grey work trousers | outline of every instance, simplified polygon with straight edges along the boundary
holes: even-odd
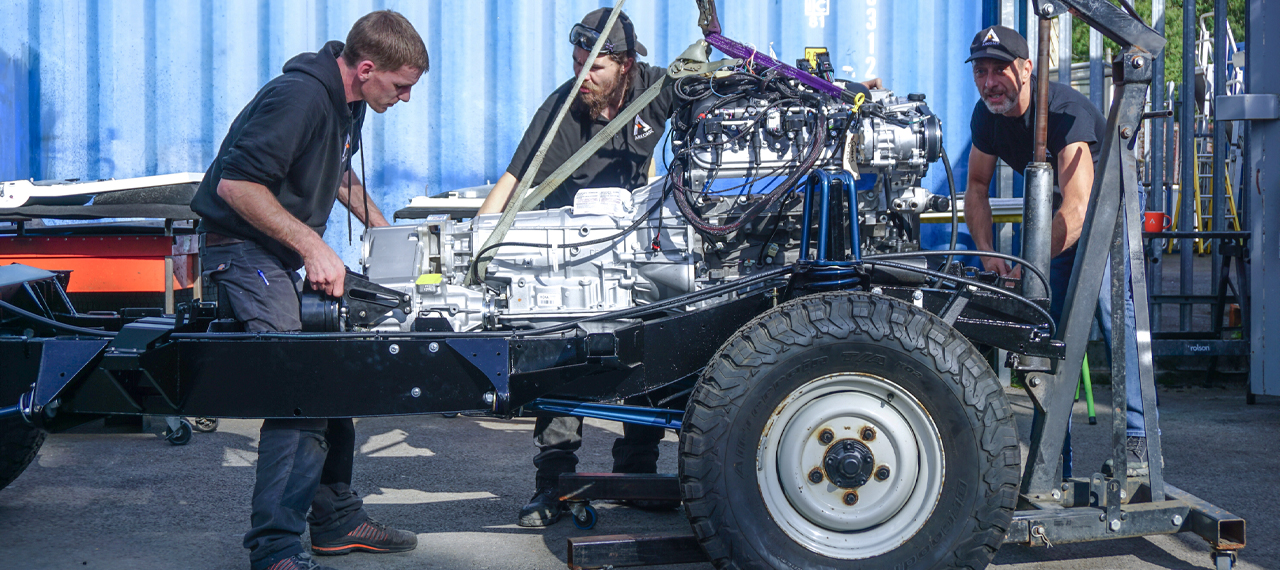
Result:
[[[350,487],[355,443],[354,423],[351,419],[289,419],[265,419],[260,432],[255,486],[252,498],[251,528],[244,536],[244,546],[250,550],[251,569],[262,570],[280,560],[303,552],[300,536],[310,524],[312,542],[332,541],[345,535],[367,520],[362,501]],[[213,290],[223,289],[236,319],[250,332],[285,332],[301,330],[297,287],[299,274],[283,266],[278,258],[250,240],[233,244],[201,247],[201,261]]]

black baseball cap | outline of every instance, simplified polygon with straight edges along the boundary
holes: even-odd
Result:
[[[618,53],[631,50],[642,56],[647,56],[647,49],[637,40],[632,22],[624,12],[620,12],[617,19],[608,36],[603,51],[605,53]],[[582,19],[581,24],[575,26],[574,31],[571,35],[571,42],[589,51],[594,41],[605,26],[613,8],[600,8],[589,13]],[[591,34],[579,34],[582,28],[594,33],[594,37],[586,38]],[[592,42],[584,46],[580,45],[588,39]]]
[[[970,47],[970,57],[964,61],[967,62],[982,58],[987,58],[1010,62],[1016,59],[1029,59],[1029,50],[1026,40],[1015,30],[1002,26],[991,26],[980,31],[974,38]]]

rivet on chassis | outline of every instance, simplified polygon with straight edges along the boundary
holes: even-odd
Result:
[[[808,477],[811,482],[815,484],[822,482],[822,480],[825,478],[820,468],[814,468],[809,473]]]
[[[433,353],[438,352],[439,348],[439,344],[436,342],[431,342],[428,346],[429,351]]]
[[[845,505],[852,506],[857,503],[858,499],[858,494],[854,491],[849,491],[844,494],[843,498]]]
[[[834,439],[834,434],[832,430],[828,428],[821,430],[819,436],[819,440],[822,444],[826,445],[831,443]]]
[[[861,432],[861,436],[862,440],[867,441],[873,441],[876,437],[876,432],[874,428],[870,426],[864,426]]]
[[[891,472],[888,466],[883,465],[879,466],[875,472],[875,478],[879,481],[883,481],[887,480],[890,476]]]
[[[421,396],[421,390],[419,387],[415,387],[411,389],[410,393],[412,397],[417,398]]]

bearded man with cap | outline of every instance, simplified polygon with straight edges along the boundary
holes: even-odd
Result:
[[[1033,158],[1037,81],[1026,40],[1013,29],[994,25],[977,33],[970,47],[973,79],[981,97],[971,116],[972,139],[964,207],[966,223],[978,250],[994,251],[992,221],[989,198],[990,186],[998,158],[1021,174]],[[1050,313],[1056,322],[1060,319],[1089,200],[1106,125],[1103,114],[1083,95],[1066,84],[1050,83],[1048,89],[1048,115],[1047,160],[1054,171],[1055,189],[1052,225],[1050,277],[1051,298]],[[1144,418],[1138,374],[1128,377],[1127,446],[1132,477],[1142,475],[1147,460]],[[1138,371],[1132,290],[1128,290],[1125,304],[1126,370]],[[1109,262],[1104,267],[1104,285],[1099,294],[1100,323],[1108,348],[1111,344],[1111,295]],[[1021,267],[1010,267],[1003,259],[982,257],[984,268],[1006,277],[1021,277]],[[1063,449],[1063,476],[1072,476],[1069,432]],[[1126,278],[1130,269],[1126,258]]]
[[[549,125],[569,97],[575,81],[573,77],[554,91],[538,109],[507,168],[477,213],[481,214],[502,212],[521,178],[533,176],[531,187],[539,184],[584,145],[645,90],[663,79],[666,69],[637,61],[635,57],[647,55],[647,49],[637,40],[631,19],[621,12],[593,63],[587,60],[611,13],[609,7],[592,11],[570,30],[575,76],[587,65],[590,69],[569,111],[555,133],[548,133]],[[541,207],[549,209],[572,205],[575,193],[582,188],[620,187],[634,189],[647,184],[651,161],[673,107],[674,97],[671,88],[666,88],[632,120],[632,124],[610,140],[543,201]],[[536,491],[532,500],[519,511],[519,526],[542,527],[555,523],[567,510],[558,493],[559,474],[576,472],[577,452],[581,445],[582,419],[578,417],[540,416],[535,425],[534,440],[540,451],[533,457],[536,470]],[[613,447],[614,473],[656,473],[659,443],[665,433],[662,428],[624,424],[624,436],[616,440]],[[545,136],[554,136],[545,158],[536,173],[527,171]],[[678,506],[678,501],[633,501],[635,507],[669,510]]]

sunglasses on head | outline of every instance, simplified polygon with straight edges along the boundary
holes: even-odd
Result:
[[[570,43],[589,52],[600,37],[600,32],[579,23],[572,28],[570,35]],[[600,51],[603,54],[613,54],[621,51],[611,42],[606,39]]]

